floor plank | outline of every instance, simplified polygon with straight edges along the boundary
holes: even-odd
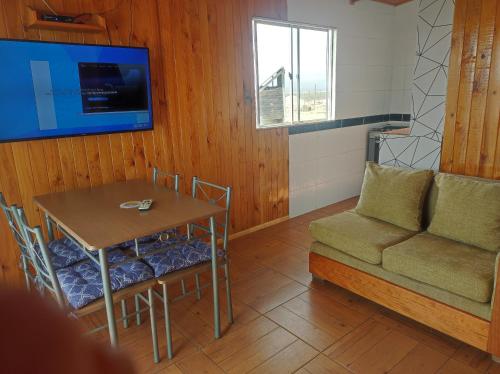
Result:
[[[253,278],[234,283],[233,288],[233,296],[251,307],[261,313],[265,313],[306,291],[306,287],[291,279],[275,271],[269,269],[257,278]]]
[[[386,373],[398,363],[412,350],[417,346],[418,342],[411,338],[396,331],[392,331],[371,348],[349,365],[349,369],[356,373],[371,374]]]
[[[390,328],[373,320],[369,320],[358,327],[338,341],[325,351],[326,355],[333,360],[342,364],[343,366],[348,367],[355,361],[362,356],[372,348],[381,340],[391,332]]]
[[[285,348],[268,360],[251,371],[254,374],[282,374],[290,373],[294,372],[320,353],[299,339]]]
[[[301,369],[304,373],[319,374],[351,374],[351,372],[342,366],[329,359],[329,358],[321,354],[317,356],[317,357],[307,364]]]
[[[462,363],[480,372],[484,372],[488,369],[491,364],[491,359],[489,354],[473,347],[469,346],[465,344],[462,344],[452,357],[453,359]]]
[[[422,343],[448,356],[452,356],[457,350],[461,346],[460,342],[453,338],[440,333],[425,326],[419,323],[397,314],[391,311],[383,310],[374,315],[373,319],[379,322],[386,324],[393,329],[405,334]]]
[[[314,324],[299,316],[282,306],[281,306],[267,313],[266,316],[307,343],[316,349],[322,351],[334,343],[338,339],[329,333],[329,332],[318,327]]]
[[[196,373],[217,374],[221,374],[225,372],[220,368],[212,361],[202,352],[199,352],[185,359],[178,362],[175,366],[183,373]]]
[[[440,374],[478,374],[482,372],[478,371],[458,361],[451,359],[445,363],[445,365],[437,372]]]
[[[281,328],[277,328],[266,335],[255,341],[252,345],[248,345],[238,351],[223,361],[219,363],[225,372],[232,373],[245,373],[255,368],[297,340],[295,336]]]
[[[311,305],[300,298],[295,298],[282,305],[283,307],[295,314],[308,321],[315,326],[326,332],[335,338],[336,340],[342,337],[351,331],[353,327],[338,319],[337,316],[332,315],[329,311],[321,309]]]
[[[365,313],[361,313],[351,308],[344,305],[316,290],[310,290],[300,295],[300,298],[309,304],[318,309],[324,310],[344,323],[351,326],[358,326],[369,318],[369,315]]]
[[[203,350],[214,362],[219,363],[227,359],[241,350],[253,344],[261,338],[277,328],[279,326],[267,318],[262,316],[245,326],[237,330],[228,332],[224,339],[217,340]]]
[[[420,343],[402,360],[388,373],[393,374],[407,374],[436,373],[445,363],[450,358],[442,353],[426,346]]]

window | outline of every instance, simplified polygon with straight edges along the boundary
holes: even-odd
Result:
[[[330,28],[256,18],[253,21],[254,61],[256,89],[257,128],[290,125],[329,120],[334,119],[335,40],[335,30]]]

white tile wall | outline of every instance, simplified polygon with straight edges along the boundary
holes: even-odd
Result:
[[[415,32],[416,28],[418,9],[418,1],[413,1],[394,8],[394,14],[391,33],[393,46],[392,51],[392,76],[391,95],[389,107],[390,113],[411,113],[411,86],[413,78],[413,70],[415,65],[417,36]]]
[[[289,137],[290,156],[290,216],[296,216],[321,207],[358,195],[360,191],[364,170],[364,163],[366,155],[366,140],[369,126],[355,126],[346,128],[328,130],[294,135]]]
[[[410,113],[411,81],[415,54],[416,34],[417,1],[394,7],[367,0],[362,0],[351,5],[348,0],[288,0],[288,20],[335,27],[337,31],[337,45],[336,118],[339,119],[389,113]],[[359,194],[362,182],[366,152],[368,125],[293,135],[289,137],[290,165],[290,216],[296,216]]]

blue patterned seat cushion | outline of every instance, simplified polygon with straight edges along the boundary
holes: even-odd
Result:
[[[74,264],[87,258],[85,253],[82,248],[69,239],[67,238],[62,238],[47,243],[47,247],[49,252],[50,259],[54,270],[57,270]],[[37,244],[36,249],[39,252],[39,248]]]
[[[104,296],[101,273],[99,267],[95,262],[88,260],[69,267],[60,269],[56,272],[61,288],[69,303],[74,309],[79,309],[92,302]],[[110,268],[110,278],[112,291],[117,291],[137,283],[153,278],[154,274],[151,268],[139,260],[135,260]],[[113,250],[108,253],[108,260],[109,264],[115,264],[130,258],[120,250]]]
[[[188,244],[184,243],[168,248],[166,248],[160,252],[145,256],[144,260],[154,271],[155,277],[159,277],[172,272],[190,267],[211,260],[211,248],[210,244],[200,240],[196,240]],[[218,256],[222,256],[224,251],[218,250]],[[163,246],[173,244],[166,242],[168,243],[163,242]]]

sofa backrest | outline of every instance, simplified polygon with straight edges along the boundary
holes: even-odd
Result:
[[[437,199],[439,192],[439,190],[435,182],[436,175],[443,173],[436,172],[428,192],[426,198],[424,206],[423,217],[423,228],[426,229],[429,225],[432,219],[434,212]],[[500,183],[500,180],[495,180],[476,177],[468,176],[464,176],[460,175],[460,177],[481,181],[492,183]]]

